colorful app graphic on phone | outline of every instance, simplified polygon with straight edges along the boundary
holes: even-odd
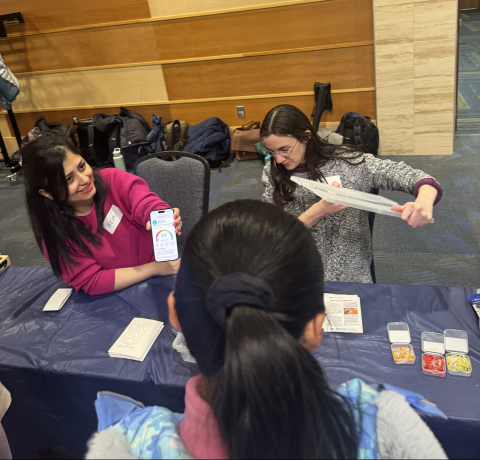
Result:
[[[173,209],[164,209],[162,210],[156,210],[151,212],[150,217],[153,241],[155,260],[158,262],[178,260],[178,252],[175,228],[173,225],[174,221],[173,213]]]

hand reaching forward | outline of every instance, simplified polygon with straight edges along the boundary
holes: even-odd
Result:
[[[427,224],[431,222],[433,215],[433,205],[429,202],[425,202],[418,199],[414,202],[409,202],[402,206],[393,206],[391,209],[392,211],[401,212],[401,219],[406,222],[413,228],[422,227]]]

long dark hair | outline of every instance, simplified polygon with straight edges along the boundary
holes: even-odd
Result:
[[[188,236],[175,289],[177,314],[190,351],[195,358],[207,384],[206,392],[231,458],[356,458],[358,444],[353,417],[350,408],[344,399],[330,388],[318,362],[299,342],[307,322],[325,310],[323,299],[323,269],[321,257],[309,232],[301,222],[274,205],[257,201],[245,200],[226,204],[212,211],[197,224]],[[206,295],[211,285],[220,278],[238,272],[263,280],[272,288],[275,298],[274,311],[268,312],[245,305],[237,306],[230,311],[225,332],[212,318],[206,306]]]
[[[275,107],[268,112],[261,126],[260,135],[263,139],[273,134],[281,136],[290,136],[301,142],[307,141],[306,146],[305,159],[310,179],[312,180],[324,182],[325,180],[320,168],[333,159],[341,160],[351,164],[359,164],[364,161],[362,152],[358,152],[358,148],[346,145],[339,146],[326,143],[320,139],[306,115],[295,106],[284,104]],[[273,200],[279,206],[284,206],[295,199],[293,195],[296,189],[296,183],[291,180],[292,171],[287,170],[282,164],[277,164],[272,157],[271,166],[271,175],[274,187]],[[312,132],[310,136],[304,132],[308,130]],[[347,151],[351,153],[346,156]]]
[[[68,187],[63,167],[63,162],[68,152],[80,155],[80,151],[69,138],[56,136],[45,136],[31,142],[22,148],[22,163],[25,180],[27,208],[35,237],[40,249],[44,252],[42,241],[45,245],[49,261],[56,276],[61,277],[61,259],[69,269],[72,264],[78,264],[71,255],[79,250],[91,257],[91,252],[87,246],[85,240],[98,247],[102,244],[100,238],[89,230],[81,220],[74,217],[74,208],[67,203]],[[106,186],[98,173],[94,173],[96,192],[94,199],[97,219],[97,232],[102,235],[103,229],[104,212],[103,208],[107,194]],[[51,194],[54,200],[46,198],[38,192],[42,189]]]

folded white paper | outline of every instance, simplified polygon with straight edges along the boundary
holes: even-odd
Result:
[[[108,353],[111,357],[129,359],[140,361],[144,360],[164,326],[164,322],[142,318],[134,318],[109,350]]]
[[[60,288],[52,295],[43,309],[43,311],[59,311],[64,305],[68,299],[71,294],[73,290],[72,288]]]

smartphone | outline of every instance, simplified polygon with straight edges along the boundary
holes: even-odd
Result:
[[[173,209],[169,208],[164,209],[155,210],[150,213],[150,218],[155,260],[157,262],[173,261],[178,259],[178,251],[176,235],[174,224],[174,216]]]

